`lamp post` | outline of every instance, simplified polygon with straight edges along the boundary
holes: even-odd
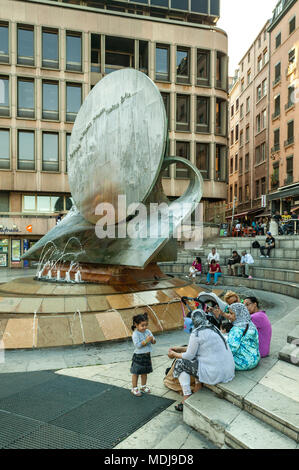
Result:
[[[237,197],[236,196],[233,198],[233,202],[232,217],[231,229],[231,233],[232,235],[233,226],[234,218],[235,210],[235,206],[237,201]]]

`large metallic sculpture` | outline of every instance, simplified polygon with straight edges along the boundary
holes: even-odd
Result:
[[[91,91],[81,107],[73,128],[68,156],[69,183],[75,207],[56,227],[40,240],[24,255],[25,259],[38,260],[46,245],[50,243],[56,244],[52,254],[52,260],[62,259],[65,264],[73,262],[73,254],[76,250],[76,262],[100,268],[109,267],[145,268],[149,263],[176,259],[176,242],[172,237],[185,218],[190,215],[201,198],[203,185],[200,172],[186,159],[167,156],[167,122],[163,100],[155,84],[144,74],[133,69],[124,69],[106,76]],[[185,194],[174,202],[169,202],[162,188],[162,171],[172,163],[182,163],[189,168],[190,184]],[[103,221],[105,204],[113,206],[116,222],[111,224],[116,236],[100,238],[96,227]],[[149,209],[146,214],[137,208],[142,202],[148,209],[152,203],[164,204],[159,217],[151,218]],[[134,237],[126,232],[138,216]],[[168,211],[169,233],[165,232],[163,225],[166,217]],[[135,210],[131,213],[127,212],[135,203]],[[68,250],[63,249],[68,243]],[[110,220],[106,225],[108,230]]]

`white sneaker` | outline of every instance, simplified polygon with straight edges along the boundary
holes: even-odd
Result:
[[[266,256],[266,258],[269,258],[269,256]]]
[[[260,255],[260,258],[265,258],[265,256],[264,255]]]

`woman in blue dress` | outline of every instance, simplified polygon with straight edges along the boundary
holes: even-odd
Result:
[[[232,322],[233,326],[229,332],[227,337],[227,341],[234,358],[236,370],[250,370],[256,367],[260,361],[259,342],[258,330],[251,320],[251,317],[245,305],[240,303],[236,303],[229,306],[234,321]]]

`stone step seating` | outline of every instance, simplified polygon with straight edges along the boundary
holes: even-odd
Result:
[[[292,412],[295,416],[298,409],[298,403],[294,400],[289,400],[283,395],[265,387],[257,385],[257,389],[249,393],[239,405],[233,403],[236,398],[233,394],[229,395],[216,387],[216,394],[205,388],[188,399],[184,407],[184,422],[195,429],[220,448],[247,449],[299,449],[298,438],[299,434],[298,419],[288,421]],[[285,401],[290,407],[284,414],[280,410],[279,402]],[[259,400],[259,393],[264,400],[267,394],[268,401]]]
[[[281,349],[279,353],[279,357],[280,359],[298,367],[299,367],[299,325],[288,335],[287,340],[287,344]]]

